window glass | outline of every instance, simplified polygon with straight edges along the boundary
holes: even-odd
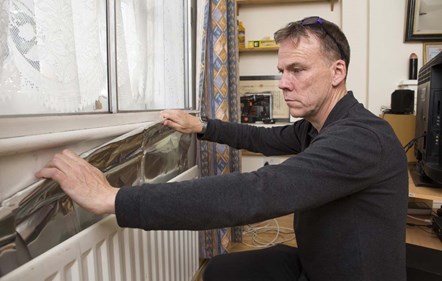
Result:
[[[117,0],[116,11],[117,65],[118,110],[138,110],[172,108],[184,108],[187,93],[185,80],[186,60],[186,4],[187,0],[175,1],[164,1],[146,0],[142,1],[128,0]]]
[[[0,3],[0,115],[66,113],[108,111],[108,92],[106,36],[106,0],[77,0],[73,1],[63,0],[5,0]]]

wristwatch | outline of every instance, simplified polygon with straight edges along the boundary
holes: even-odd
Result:
[[[200,116],[200,121],[202,125],[202,129],[200,133],[199,131],[199,134],[205,134],[205,133],[207,129],[208,122],[208,118],[205,116]]]

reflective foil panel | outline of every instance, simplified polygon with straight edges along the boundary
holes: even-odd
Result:
[[[41,180],[8,199],[1,202],[0,213],[0,276],[4,275],[100,220],[102,216],[94,215],[82,209],[69,198],[54,181]],[[146,183],[153,183],[166,182],[189,168],[189,153],[192,142],[192,136],[184,135],[159,124],[150,127],[137,129],[114,140],[81,155],[87,161],[105,173],[112,186],[131,186]]]

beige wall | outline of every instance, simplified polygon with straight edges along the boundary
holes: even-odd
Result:
[[[269,5],[240,6],[238,18],[243,21],[246,29],[246,40],[255,40],[267,36],[272,36],[273,32],[282,27],[287,23],[311,15],[318,15],[338,24],[347,35],[352,50],[348,81],[348,89],[353,90],[355,95],[369,110],[378,115],[382,106],[390,106],[390,97],[392,92],[397,89],[400,82],[408,79],[408,57],[414,51],[419,57],[419,68],[422,63],[422,43],[403,43],[406,12],[406,0],[338,0],[332,12],[329,3],[308,3]],[[269,53],[240,53],[240,75],[276,75],[277,52]]]

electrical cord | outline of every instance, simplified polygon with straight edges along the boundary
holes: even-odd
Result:
[[[272,219],[272,220],[259,223],[251,225],[247,225],[244,227],[243,236],[251,235],[252,240],[252,244],[242,241],[242,244],[252,248],[264,248],[291,241],[295,239],[294,231],[293,228],[281,227],[276,219]],[[270,240],[272,241],[267,241],[259,236],[262,234],[268,234],[271,233],[275,233],[275,236]],[[292,235],[291,237],[286,239],[282,238],[282,234]],[[274,225],[269,224],[273,220]],[[265,225],[261,224],[265,223]]]
[[[407,226],[418,227],[431,227],[431,225],[427,224],[418,224],[410,223],[406,223]]]
[[[413,147],[417,140],[421,138],[426,136],[426,134],[424,134],[420,136],[414,138],[410,141],[403,147],[406,153],[407,151],[408,153],[408,150],[412,147]]]
[[[406,215],[410,218],[415,220],[420,221],[427,223],[428,224],[419,224],[411,223],[407,222],[406,224],[407,226],[416,227],[425,232],[429,234],[435,235],[432,229],[433,225],[432,224],[432,220],[430,219],[424,219],[416,217],[410,215]]]

